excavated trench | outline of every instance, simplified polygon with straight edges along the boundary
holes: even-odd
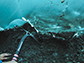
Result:
[[[77,37],[76,37],[73,35],[77,32],[60,32],[62,33],[48,32],[43,34],[40,32],[38,33],[27,23],[25,24],[21,27],[15,27],[15,28],[3,31],[0,31],[0,53],[10,53],[12,54],[9,60],[11,60],[13,56],[13,55],[16,51],[18,46],[21,39],[25,34],[25,30],[24,32],[23,27],[26,31],[27,30],[33,34],[37,39],[40,43],[40,44],[34,40],[31,36],[28,36],[25,40],[20,51],[19,56],[17,62],[20,63],[84,63],[84,37],[83,39],[84,35],[84,34],[82,34]]]

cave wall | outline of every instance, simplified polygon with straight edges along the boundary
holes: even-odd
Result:
[[[84,15],[83,10],[84,12],[84,6],[83,8],[84,4],[84,1],[82,0],[77,0],[79,1],[75,0],[74,1],[72,0],[66,0],[62,3],[61,4],[62,0],[13,0],[15,1],[11,0],[0,0],[0,27],[5,28],[7,27],[5,26],[9,26],[8,25],[12,20],[17,19],[23,17],[21,16],[28,18],[30,16],[34,16],[32,15],[38,16],[38,17],[46,20],[51,18],[56,19],[60,17],[58,16],[61,16],[65,19],[69,21],[76,21],[76,20],[80,21],[84,19]]]

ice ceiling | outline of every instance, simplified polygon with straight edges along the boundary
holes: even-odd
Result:
[[[63,22],[63,23],[68,21],[70,24],[68,24],[69,26],[73,27],[73,25],[71,23],[75,24],[73,22],[74,22],[79,25],[78,26],[81,26],[81,24],[78,23],[84,20],[84,0],[0,0],[0,29],[3,29],[10,25],[9,25],[13,21],[15,24],[16,22],[20,23],[18,20],[21,19],[22,17],[25,17],[27,19],[33,20],[31,21],[34,25],[36,20],[36,23],[39,23],[39,20],[41,22],[42,21],[42,24],[41,24],[42,25],[42,24],[48,24],[51,25],[51,27],[54,27],[54,28],[60,28],[60,26],[57,26],[62,24],[58,24],[58,22],[61,23]],[[24,24],[24,22],[21,21],[21,23],[23,23]],[[38,26],[35,27],[38,27],[40,25],[38,24]],[[18,19],[17,21],[15,19]],[[16,21],[14,22],[14,20]],[[47,28],[48,26],[46,27]],[[37,18],[39,18],[37,19]],[[84,23],[82,22],[84,24]],[[66,23],[67,24],[67,23]],[[14,24],[13,24],[14,25]],[[45,27],[45,26],[44,26]]]

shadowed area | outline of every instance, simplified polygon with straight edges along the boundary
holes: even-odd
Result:
[[[55,32],[48,32],[44,34],[43,35],[40,31],[37,35],[37,33],[34,28],[33,28],[27,23],[25,24],[21,27],[17,28],[16,27],[13,29],[2,31],[0,33],[0,53],[4,52],[8,52],[14,54],[18,46],[21,39],[24,35],[25,33],[23,29],[23,28],[27,30],[33,34],[40,43],[39,45],[31,36],[30,38],[30,36],[26,38],[22,46],[21,50],[19,54],[18,61],[18,63],[34,63],[32,62],[37,63],[61,63],[61,62],[64,63],[68,63],[72,62],[70,63],[76,62],[76,63],[78,62],[83,63],[84,61],[84,57],[83,59],[84,53],[84,38],[83,40],[84,34],[82,34],[78,37],[73,37],[73,36],[76,32],[71,31],[69,32],[53,33]],[[10,59],[8,60],[11,60],[13,56],[13,54]]]

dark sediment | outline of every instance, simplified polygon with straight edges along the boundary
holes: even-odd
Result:
[[[12,54],[11,58],[8,60],[11,60],[13,56],[13,55],[16,51],[20,41],[23,36],[24,36],[25,32],[23,29],[23,28],[27,30],[33,34],[38,40],[40,43],[39,45],[32,37],[28,36],[25,40],[22,46],[21,50],[19,54],[18,61],[18,63],[78,63],[76,62],[83,63],[84,61],[84,38],[83,40],[84,34],[80,35],[77,37],[73,37],[73,35],[77,32],[64,32],[58,33],[52,32],[48,32],[44,34],[40,33],[40,32],[38,33],[27,23],[25,24],[21,27],[15,27],[15,28],[3,31],[0,32],[0,53],[6,53],[4,52],[10,53]]]

